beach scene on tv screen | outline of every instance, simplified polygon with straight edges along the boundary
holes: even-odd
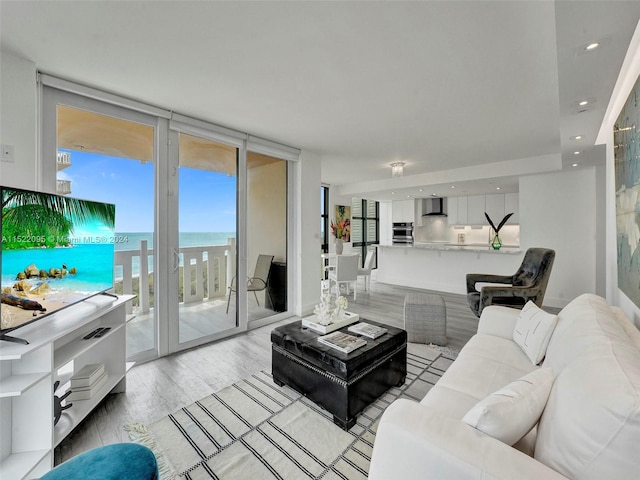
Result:
[[[1,301],[0,309],[2,330],[14,329],[113,287],[115,206],[111,204],[77,199],[69,197],[2,187],[1,191],[2,205],[1,237],[2,241],[1,272]]]

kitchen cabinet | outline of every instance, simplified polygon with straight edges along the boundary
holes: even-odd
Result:
[[[462,197],[458,197],[458,224],[464,225],[468,224],[468,197],[464,196]]]
[[[487,225],[488,223],[484,214],[486,211],[495,224],[500,222],[507,213],[514,213],[507,223],[507,225],[514,225],[519,224],[519,197],[518,193],[510,193],[508,194],[495,194],[453,197],[448,197],[448,225]]]
[[[518,193],[506,193],[505,196],[505,214],[512,213],[513,214],[508,221],[507,225],[519,224],[519,197]]]
[[[392,219],[393,223],[408,222],[414,223],[415,219],[415,207],[414,200],[411,199],[407,200],[400,200],[392,202]]]
[[[423,199],[415,199],[414,204],[414,208],[415,226],[423,226],[423,218],[422,216],[424,212],[423,206],[424,204]]]
[[[489,216],[496,226],[501,222],[505,215],[505,194],[490,194],[485,196],[485,211]]]
[[[447,203],[448,207],[447,214],[447,221],[449,225],[468,225],[468,196],[460,196],[458,197],[447,197]]]
[[[472,225],[486,225],[487,223],[484,213],[486,211],[485,200],[486,195],[475,195],[473,196],[468,196],[467,217],[467,224]]]
[[[392,222],[395,223],[403,222],[403,205],[402,201],[393,201],[392,204]]]
[[[447,210],[447,221],[448,225],[458,225],[461,223],[458,219],[458,202],[460,197],[448,197],[447,200],[448,209]]]

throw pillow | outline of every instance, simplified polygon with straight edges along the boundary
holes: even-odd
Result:
[[[509,445],[513,445],[528,433],[537,423],[543,412],[553,384],[554,376],[551,368],[541,368],[529,373],[492,394],[479,402],[466,413],[462,421],[490,436],[495,438]]]
[[[540,364],[544,357],[552,334],[557,323],[557,316],[545,312],[534,303],[532,301],[528,301],[521,311],[516,323],[513,334],[513,339],[523,350],[534,365]]]

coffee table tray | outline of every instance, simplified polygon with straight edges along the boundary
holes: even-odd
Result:
[[[343,327],[355,323],[359,321],[359,314],[348,312],[344,312],[345,318],[337,322],[326,325],[319,324],[316,320],[318,316],[312,315],[302,319],[302,326],[323,334],[330,333]]]

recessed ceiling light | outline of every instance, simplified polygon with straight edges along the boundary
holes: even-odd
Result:
[[[411,195],[407,195],[407,198],[411,198]]]
[[[421,192],[424,190],[422,188],[418,190]]]
[[[587,55],[591,54],[607,47],[611,40],[610,35],[605,37],[597,38],[590,41],[582,44],[576,47],[574,52],[576,56]]]
[[[451,185],[451,188],[454,189],[457,187],[455,185]]]
[[[438,195],[436,194],[435,192],[431,194],[431,196],[435,196],[434,197]]]
[[[581,135],[578,135],[570,137],[570,140],[580,140],[584,137]]]
[[[573,153],[574,155],[578,155],[582,152],[578,151],[574,151]]]
[[[579,166],[579,163],[574,163],[573,162],[572,167],[576,167]]]
[[[500,187],[496,187],[496,190],[500,190],[502,188]]]
[[[395,195],[395,192],[391,192],[392,195]]]
[[[571,103],[571,109],[575,111],[575,113],[583,113],[592,110],[597,102],[597,99],[594,97],[584,97]]]

